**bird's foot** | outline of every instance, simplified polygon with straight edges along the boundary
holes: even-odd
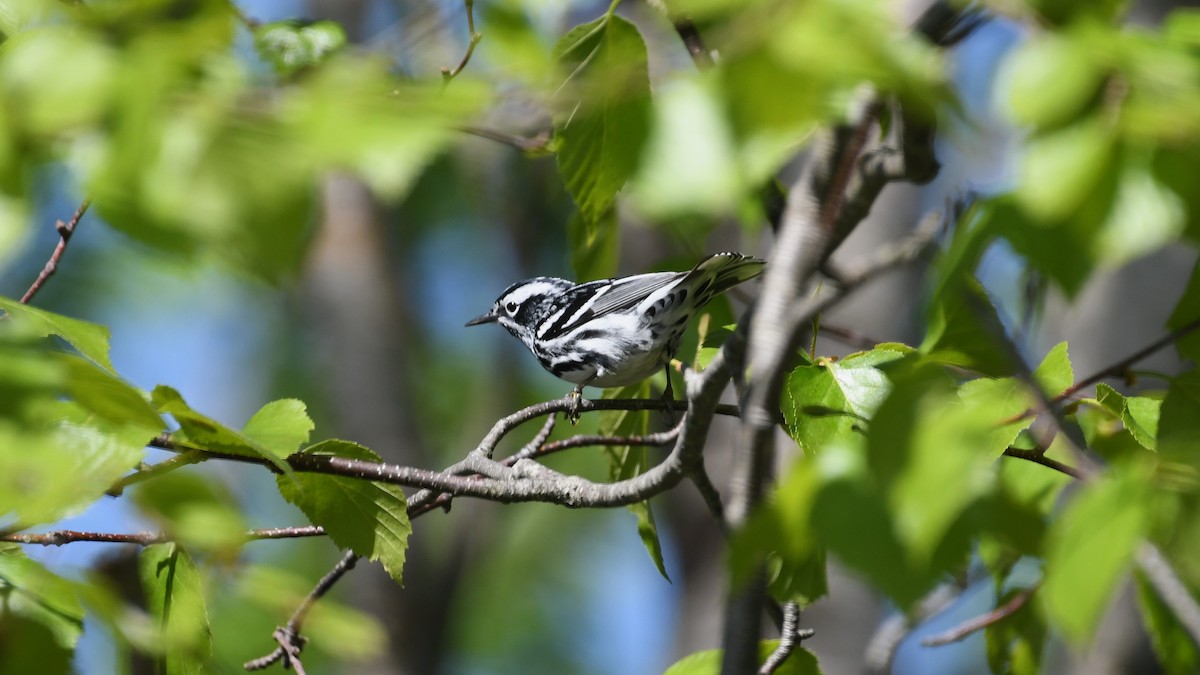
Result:
[[[581,416],[582,386],[578,386],[566,396],[569,403],[569,407],[566,413],[568,420],[573,427],[577,424]]]

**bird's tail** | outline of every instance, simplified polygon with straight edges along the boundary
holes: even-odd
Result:
[[[701,261],[688,276],[703,280],[698,282],[697,294],[702,304],[710,299],[734,286],[759,276],[762,272],[766,263],[764,260],[734,252],[725,252],[711,255]]]

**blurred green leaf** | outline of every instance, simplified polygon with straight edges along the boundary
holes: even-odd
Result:
[[[308,415],[304,402],[296,399],[280,399],[267,404],[254,414],[243,428],[242,433],[248,438],[269,449],[274,456],[284,457],[290,455],[302,444],[308,442],[311,431],[316,427]]]
[[[408,538],[411,529],[406,510],[406,498],[399,486],[339,476],[297,472],[290,476],[282,475],[276,477],[277,487],[287,501],[298,506],[313,523],[324,527],[334,543],[372,561],[379,561],[392,579],[401,584]],[[303,454],[342,457],[380,463],[380,457],[370,450],[348,441],[328,440],[301,450]]]
[[[0,611],[0,673],[37,673],[41,675],[65,675],[75,672],[72,668],[73,650],[56,642],[51,628],[44,623],[6,611]]]
[[[387,632],[377,618],[339,602],[329,594],[312,605],[304,623],[306,636],[310,638],[312,646],[340,659],[359,662],[378,658],[384,653],[387,642]],[[285,616],[295,611],[312,589],[313,581],[305,576],[283,569],[250,563],[239,572],[234,593],[238,602],[261,608],[273,616]]]
[[[678,661],[665,671],[663,675],[718,675],[721,671],[721,664],[724,650],[715,649],[691,654]],[[821,675],[821,671],[815,655],[802,647],[797,646],[784,663],[772,672],[776,675]],[[760,643],[759,665],[761,665],[778,646],[778,640],[767,640]]]
[[[1165,675],[1186,675],[1200,670],[1200,652],[1187,631],[1179,622],[1172,610],[1166,605],[1141,571],[1137,571],[1133,576],[1135,584],[1137,602],[1145,629]]]
[[[304,22],[296,20],[283,20],[260,25],[254,28],[254,45],[260,56],[272,64],[280,75],[289,76],[321,63],[331,55],[345,47],[347,39],[341,24],[331,21]]]
[[[1102,83],[1104,73],[1090,42],[1082,35],[1066,32],[1062,33],[1046,32],[1034,35],[1020,44],[1006,56],[1001,66],[1000,87],[1005,93],[1009,111],[1017,124],[1046,128],[1064,123],[1080,114],[1088,104],[1092,103]]]
[[[163,636],[169,646],[160,659],[160,669],[168,675],[189,675],[207,672],[206,665],[212,653],[212,640],[201,577],[191,558],[183,548],[175,543],[164,543],[144,547],[138,565],[149,612],[160,624]]]
[[[718,216],[731,213],[743,196],[745,185],[740,174],[734,140],[719,99],[707,79],[687,78],[668,83],[656,96],[655,119],[643,162],[632,186],[632,196],[638,209],[653,218],[687,215]]]
[[[1192,324],[1200,325],[1200,262],[1193,269],[1184,291],[1167,322],[1167,328],[1173,331],[1178,331]],[[1192,330],[1175,341],[1175,346],[1180,356],[1200,363],[1200,330]]]
[[[139,426],[114,424],[96,419],[86,411],[65,402],[54,402],[44,409],[45,418],[24,424],[0,422],[0,515],[10,515],[23,526],[52,521],[81,511],[101,496],[119,478],[137,465],[143,456],[145,446],[156,432]]]
[[[658,449],[642,446],[605,446],[605,452],[609,459],[609,476],[612,481],[627,480],[643,473],[655,463],[651,459],[650,452],[662,452]],[[653,512],[648,500],[628,505],[628,510],[636,517],[638,534],[657,569],[664,579],[671,581],[665,567],[662,548]],[[605,411],[600,414],[599,433],[609,436],[621,436],[644,435],[648,432],[650,411],[617,411]],[[604,398],[643,398],[649,396],[649,379],[638,384],[604,391]]]
[[[66,341],[81,354],[112,373],[113,367],[109,357],[109,343],[110,333],[106,327],[22,304],[15,300],[0,296],[0,306],[15,322],[28,324],[38,334],[44,336],[55,335]]]
[[[0,60],[0,89],[16,123],[32,134],[51,134],[97,122],[108,107],[119,65],[117,53],[97,35],[75,26],[61,25],[49,25],[24,32],[5,42]]]
[[[1030,141],[1022,159],[1019,185],[1015,194],[1019,204],[1038,221],[1052,224],[1071,216],[1086,200],[1093,199],[1097,193],[1097,188],[1114,158],[1114,141],[1112,129],[1103,119],[1090,118],[1039,136]]]
[[[1070,642],[1081,646],[1088,643],[1099,623],[1121,577],[1130,565],[1135,548],[1148,525],[1148,486],[1144,472],[1124,471],[1096,479],[1080,489],[1062,514],[1051,523],[1045,548],[1046,572],[1044,583],[1037,595],[1053,624]]]
[[[1160,407],[1156,441],[1157,450],[1164,460],[1182,462],[1195,469],[1200,466],[1200,371],[1190,370],[1176,377],[1171,381],[1167,394]]]
[[[738,588],[749,582],[761,565],[766,567],[769,593],[780,602],[795,602],[804,608],[828,594],[826,548],[814,529],[813,509],[824,480],[837,477],[828,475],[828,461],[819,457],[808,456],[797,460],[790,471],[767,501],[751,514],[749,521],[730,538],[728,553],[732,587]],[[835,457],[846,449],[839,445],[829,450]]]
[[[195,473],[175,471],[140,483],[133,489],[133,498],[140,509],[174,540],[178,540],[197,550],[214,551],[229,559],[237,555],[245,541],[246,522],[237,502],[224,486],[212,479]]]
[[[894,387],[873,418],[867,444],[872,473],[884,489],[898,536],[912,561],[924,565],[930,564],[951,527],[971,504],[991,490],[995,477],[992,467],[996,455],[988,451],[997,420],[990,406],[966,405],[939,368],[924,366],[895,381]]]
[[[610,208],[594,221],[587,220],[582,211],[577,211],[571,218],[567,225],[567,230],[572,266],[578,282],[614,277],[618,271],[619,231],[616,209]]]
[[[292,452],[281,452],[279,445],[265,445],[192,409],[177,391],[165,385],[158,385],[151,394],[151,402],[159,412],[170,414],[180,426],[180,430],[173,433],[173,440],[183,447],[193,447],[198,449],[266,459],[285,474],[292,470],[285,458]],[[276,436],[268,436],[273,443],[281,443],[281,439]]]
[[[560,174],[584,218],[597,222],[613,204],[616,194],[634,173],[649,133],[650,115],[650,95],[645,44],[633,24],[612,13],[599,19],[573,28],[556,45],[554,55],[565,78],[555,95],[554,127],[558,144],[557,157]]]
[[[37,562],[28,558],[19,545],[0,542],[0,622],[20,618],[40,625],[49,631],[57,648],[49,654],[51,660],[58,650],[73,650],[83,628],[84,609],[72,583],[54,574]],[[11,635],[0,629],[0,644],[4,644]],[[8,654],[7,650],[0,649],[0,654]],[[20,670],[10,671],[3,672],[30,672]],[[0,655],[0,664],[4,657]]]

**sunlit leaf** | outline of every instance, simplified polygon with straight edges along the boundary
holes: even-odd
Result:
[[[314,425],[307,414],[305,403],[296,399],[283,399],[269,402],[253,415],[241,432],[247,437],[269,449],[274,456],[286,456],[291,454],[303,443],[307,442]]]
[[[27,323],[43,336],[55,335],[66,341],[80,353],[112,373],[113,367],[109,357],[109,330],[104,326],[72,318],[20,303],[8,298],[0,297],[0,306],[14,321]]]
[[[408,539],[411,529],[406,510],[406,500],[400,486],[333,475],[298,472],[288,476],[277,476],[277,485],[284,498],[299,507],[314,524],[323,526],[334,543],[372,561],[379,561],[392,578],[401,583]],[[302,454],[341,457],[379,463],[380,457],[368,449],[347,441],[328,440],[302,450]]]
[[[158,385],[151,394],[152,403],[159,412],[170,414],[180,424],[180,430],[173,434],[173,440],[182,447],[192,447],[199,449],[266,459],[285,473],[292,471],[285,459],[290,452],[283,452],[280,445],[264,445],[244,434],[228,427],[207,416],[192,409],[177,391],[164,385]],[[272,435],[269,440],[278,443],[282,440]]]
[[[556,94],[554,123],[558,145],[557,156],[560,174],[586,220],[597,222],[611,206],[617,193],[634,173],[649,132],[650,112],[646,48],[635,25],[620,17],[610,14],[595,21],[574,28],[559,41],[554,52],[565,79]]]

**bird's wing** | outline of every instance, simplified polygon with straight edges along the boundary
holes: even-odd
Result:
[[[548,317],[539,328],[537,335],[541,339],[549,340],[558,337],[591,320],[610,313],[634,307],[651,294],[685,277],[687,272],[664,272],[638,275],[617,279],[595,281],[580,285],[564,293],[565,304]]]
[[[633,307],[657,291],[671,285],[686,276],[688,272],[663,272],[638,275],[615,280],[609,290],[594,301],[589,309],[592,313],[592,318]]]

